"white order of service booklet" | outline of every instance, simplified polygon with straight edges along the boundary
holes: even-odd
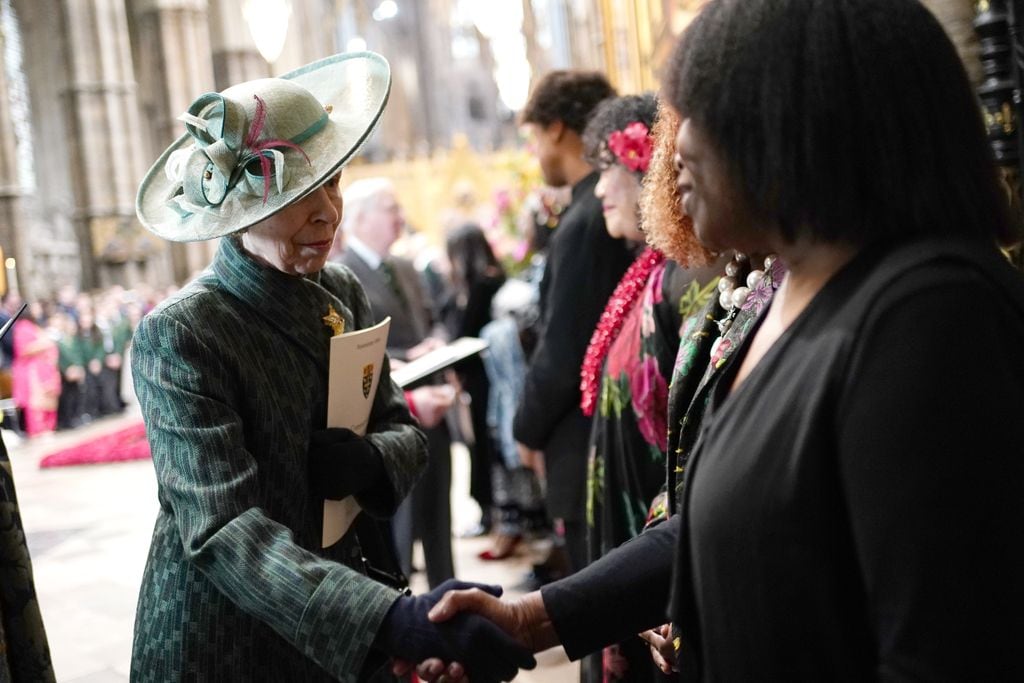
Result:
[[[327,427],[350,429],[362,437],[366,432],[371,410],[380,379],[391,320],[389,316],[376,326],[337,335],[331,338],[327,415]],[[353,495],[341,500],[324,500],[322,547],[329,547],[340,540],[361,510]]]
[[[483,351],[489,346],[483,339],[468,337],[461,337],[446,345],[429,352],[415,360],[407,362],[396,368],[392,368],[391,377],[400,387],[404,388],[428,375],[448,367],[465,358]]]

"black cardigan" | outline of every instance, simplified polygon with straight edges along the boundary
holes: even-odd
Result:
[[[669,584],[674,586],[673,613],[704,680],[1022,680],[1024,665],[1018,653],[1024,638],[1024,462],[1017,434],[1024,398],[1024,282],[992,248],[921,242],[901,248],[867,250],[833,278],[731,396],[726,391],[746,349],[738,349],[716,387],[701,439],[688,466],[683,515],[641,536],[577,575],[543,589],[544,602],[569,653],[575,657],[662,621]],[[668,580],[673,545],[677,553],[675,580]]]

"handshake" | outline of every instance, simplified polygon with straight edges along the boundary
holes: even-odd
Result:
[[[394,658],[393,674],[403,676],[415,668],[421,680],[434,681],[444,676],[452,680],[471,679],[474,683],[511,680],[522,669],[532,669],[537,665],[532,653],[558,644],[538,592],[510,601],[500,601],[501,587],[450,580],[424,595],[400,597],[388,612],[377,633],[374,645]]]
[[[443,676],[456,681],[470,676],[473,683],[511,680],[520,669],[532,669],[537,665],[532,653],[558,644],[538,591],[508,602],[499,600],[501,587],[449,580],[423,596],[400,596],[385,616],[374,639],[374,648],[394,658],[393,672],[401,677],[415,668],[422,681],[434,681]],[[384,509],[384,499],[390,492],[381,456],[371,442],[346,429],[319,430],[311,435],[308,462],[311,494],[321,498],[340,499],[350,495],[360,496],[361,504],[373,503]]]

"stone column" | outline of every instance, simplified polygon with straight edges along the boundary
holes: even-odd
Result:
[[[322,0],[292,0],[292,12],[282,52],[273,66],[273,73],[277,75],[302,66],[309,62],[329,56],[345,48],[336,44],[336,26],[339,19],[334,3],[329,3]],[[424,0],[417,0],[417,4]]]
[[[563,7],[568,11],[569,22],[570,49],[573,67],[599,70],[607,73],[608,69],[605,52],[604,22],[608,16],[606,0],[584,0],[580,2],[564,2]]]
[[[184,125],[177,119],[198,95],[215,89],[206,0],[130,0],[133,31],[133,43],[139,87],[139,99],[148,127],[149,140],[147,161],[155,160],[164,148],[185,132]],[[174,279],[182,283],[207,266],[215,253],[216,243],[212,241],[170,245]]]
[[[15,130],[12,122],[5,65],[4,42],[6,38],[0,34],[0,244],[3,248],[3,258],[15,257],[18,268],[17,282],[6,282],[7,288],[18,290],[26,300],[37,295],[25,276],[30,259],[27,241],[22,239],[25,224],[21,205],[22,189],[18,174]],[[4,268],[3,260],[0,260],[0,268]]]
[[[13,105],[10,114],[14,118],[14,97],[21,97],[22,115],[28,125],[21,128],[14,122],[19,157],[31,165],[30,172],[19,179],[24,193],[19,200],[22,211],[22,223],[14,235],[21,243],[22,258],[31,260],[19,263],[19,281],[33,297],[46,297],[65,285],[81,287],[83,263],[92,259],[91,247],[84,248],[72,222],[72,214],[76,205],[71,185],[68,145],[69,134],[63,96],[68,78],[66,52],[59,0],[13,0],[5,8],[13,13],[14,24],[5,26],[5,76],[21,70],[24,92],[17,92],[13,80],[7,83],[7,100]],[[30,261],[31,274],[26,267]]]
[[[210,38],[214,75],[217,91],[238,83],[271,76],[271,68],[259,52],[250,34],[242,13],[240,0],[210,0],[209,10]]]
[[[135,217],[134,204],[136,190],[145,168],[140,122],[125,6],[120,0],[61,0],[60,5],[63,20],[67,81],[60,98],[68,132],[70,173],[74,206],[72,221],[82,247],[82,283],[85,288],[103,287],[116,282],[131,285],[142,279],[151,280],[147,262],[160,247],[149,241]]]

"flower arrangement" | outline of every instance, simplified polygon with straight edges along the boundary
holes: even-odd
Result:
[[[491,192],[491,215],[484,227],[495,253],[509,274],[517,272],[517,264],[521,262],[527,250],[525,237],[519,223],[519,217],[523,204],[527,201],[530,189],[538,182],[538,172],[524,153],[513,152],[504,156],[498,165],[497,176],[501,179]]]
[[[557,226],[559,216],[569,201],[568,192],[543,186],[538,165],[526,152],[510,154],[500,168],[500,174],[508,180],[496,188],[492,195],[493,216],[486,227],[488,237],[507,274],[514,275],[528,267],[533,253],[531,249],[534,233],[543,230],[550,230]]]

